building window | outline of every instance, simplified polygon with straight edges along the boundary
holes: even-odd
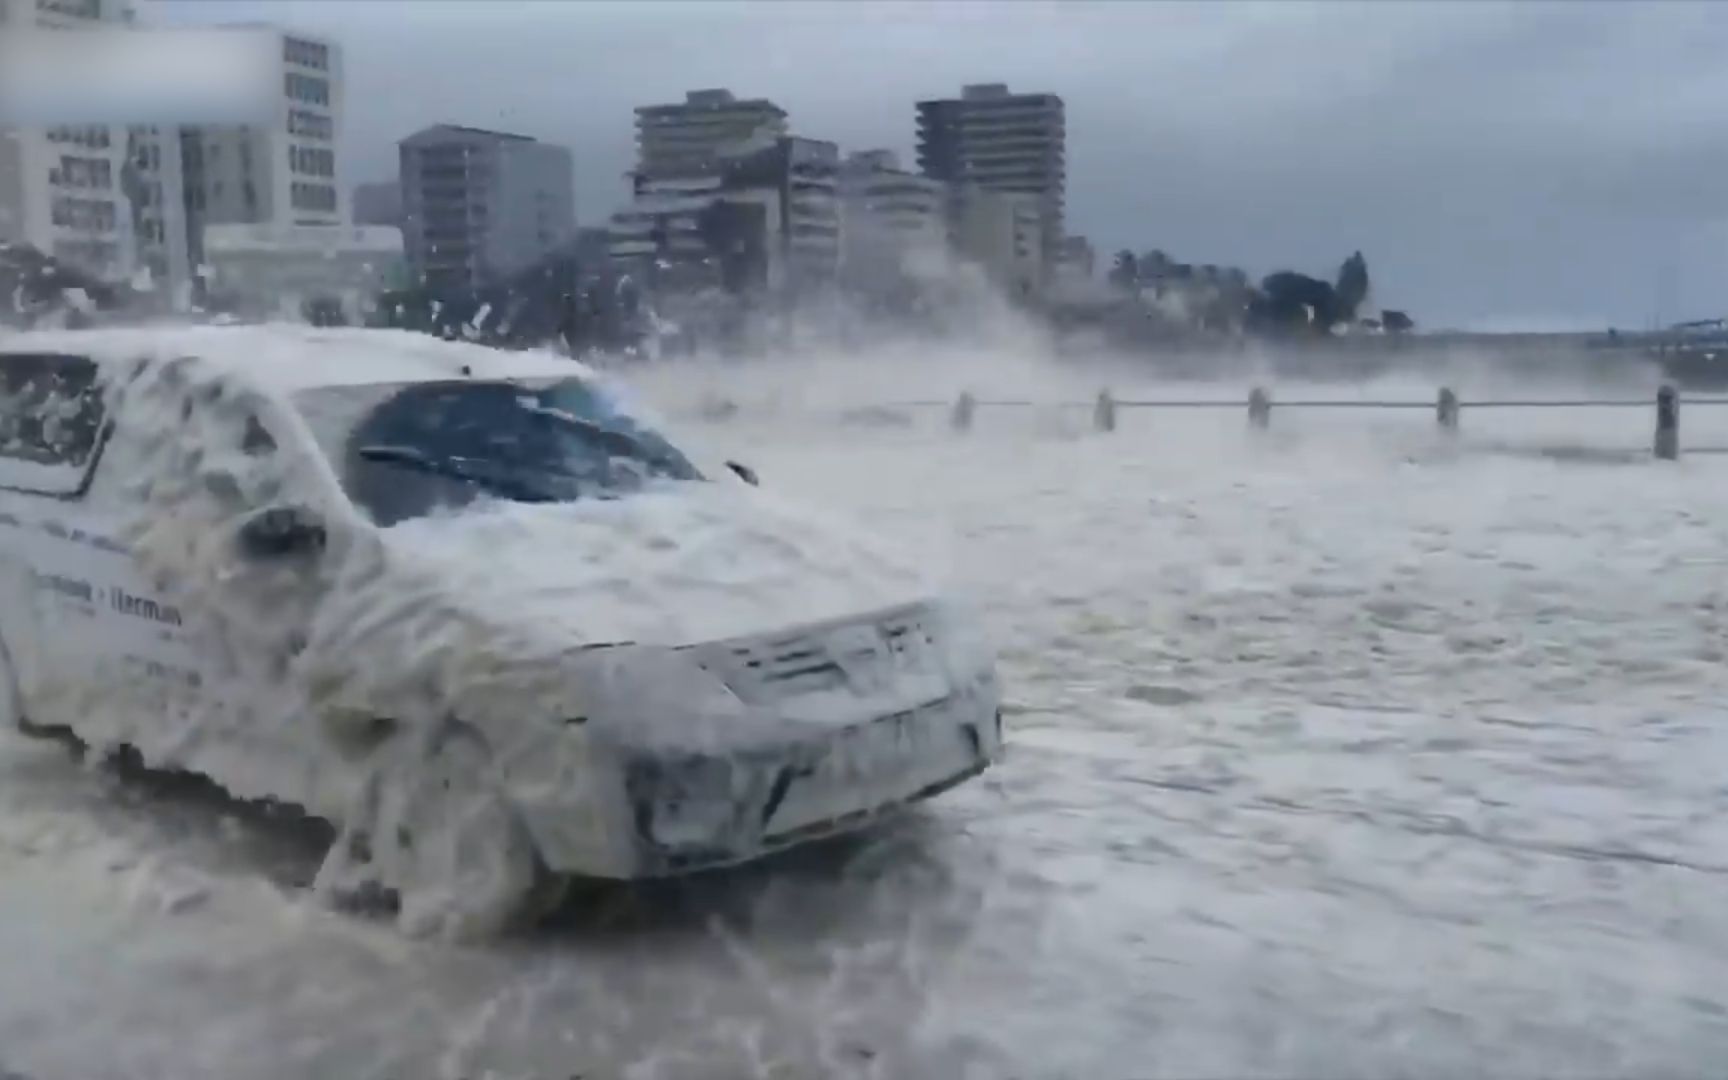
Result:
[[[291,135],[327,141],[333,138],[332,122],[329,117],[301,109],[290,109],[287,129]]]
[[[291,203],[295,209],[313,211],[335,212],[336,207],[336,192],[334,187],[327,185],[294,182],[291,186]]]
[[[55,225],[85,232],[110,232],[114,230],[116,221],[115,206],[111,201],[60,196],[53,199],[51,205],[51,220]]]
[[[328,106],[330,101],[329,94],[329,82],[325,79],[291,72],[284,75],[285,94],[291,99],[315,105]]]
[[[283,57],[285,62],[318,70],[328,70],[329,62],[328,46],[286,37],[283,41]]]
[[[86,126],[84,127],[57,127],[48,130],[46,136],[49,141],[54,142],[70,143],[94,149],[102,149],[111,146],[111,138],[107,128],[103,126]]]
[[[72,17],[90,20],[99,20],[101,15],[101,0],[37,0],[36,6],[38,11],[44,13],[55,13]]]
[[[113,186],[112,164],[107,158],[86,158],[63,155],[58,168],[50,174],[51,182],[63,187],[111,190]]]
[[[111,242],[92,240],[69,241],[56,239],[53,244],[53,254],[55,258],[65,262],[86,267],[103,268],[103,273],[111,269],[118,256],[118,245]]]
[[[290,145],[289,156],[291,171],[311,176],[334,177],[334,154],[331,150]]]

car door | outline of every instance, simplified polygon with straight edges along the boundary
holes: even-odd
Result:
[[[126,456],[127,490],[143,492],[127,537],[141,569],[179,609],[181,632],[203,679],[195,730],[188,730],[181,764],[211,776],[237,794],[319,806],[326,775],[317,725],[309,714],[295,668],[314,610],[331,585],[324,541],[335,516],[333,479],[311,436],[283,402],[231,369],[189,360],[167,360],[145,369],[130,380],[120,412],[128,419],[136,407],[140,421],[117,428],[113,448]]]
[[[0,637],[15,675],[26,716],[37,725],[67,727],[98,742],[136,720],[141,693],[177,666],[183,673],[187,652],[174,635],[181,615],[141,579],[117,533],[113,502],[92,491],[111,429],[96,363],[81,355],[0,353],[0,593]]]
[[[195,740],[213,705],[220,704],[210,677],[211,659],[198,638],[196,603],[173,575],[162,574],[141,559],[137,540],[141,529],[156,517],[158,508],[144,494],[152,484],[155,462],[142,451],[162,425],[161,415],[131,399],[112,381],[105,394],[106,429],[86,493],[74,513],[73,527],[87,534],[87,542],[112,556],[102,563],[102,576],[96,585],[102,613],[100,649],[91,659],[93,692],[113,707],[78,718],[78,730],[92,740],[130,743],[156,765],[181,765],[180,748]],[[76,642],[51,638],[64,650],[74,649]]]

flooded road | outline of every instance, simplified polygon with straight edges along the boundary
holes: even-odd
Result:
[[[352,1078],[1024,1077],[1700,1076],[1728,1055],[1728,781],[1728,458],[1696,455],[1665,467],[1617,450],[1645,445],[1647,418],[1555,417],[1504,431],[1471,420],[1456,446],[1412,418],[1291,419],[1258,438],[1216,416],[1127,417],[1113,436],[1092,435],[1084,411],[982,421],[962,440],[928,418],[905,429],[843,428],[810,417],[738,422],[707,433],[780,489],[853,516],[950,570],[981,602],[1002,647],[1012,749],[989,775],[872,834],[719,875],[581,897],[535,938],[473,950],[402,941],[387,922],[324,913],[302,891],[320,856],[318,829],[253,813],[191,785],[81,768],[60,747],[7,737],[0,743],[0,1064],[40,1080]]]

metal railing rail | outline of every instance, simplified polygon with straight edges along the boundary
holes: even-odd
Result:
[[[1245,402],[1251,426],[1267,429],[1274,409],[1359,409],[1434,410],[1438,426],[1445,434],[1456,435],[1463,411],[1490,408],[1655,408],[1654,456],[1671,461],[1679,456],[1678,428],[1682,397],[1672,385],[1663,385],[1653,398],[1461,399],[1449,388],[1440,388],[1434,401],[1399,399],[1301,398],[1277,402],[1265,387],[1253,387]],[[1120,409],[1227,409],[1244,407],[1244,402],[1219,399],[1118,399],[1106,388],[1092,403],[1094,426],[1100,432],[1114,431]],[[920,401],[894,403],[894,407],[950,407],[950,424],[957,432],[971,429],[977,408],[1085,408],[1084,402],[1042,402],[1026,399],[982,399],[963,391],[954,402]],[[1728,396],[1703,396],[1683,399],[1687,406],[1728,406]],[[1723,454],[1728,448],[1699,447],[1694,452]]]

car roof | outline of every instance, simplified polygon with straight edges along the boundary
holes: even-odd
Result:
[[[507,379],[591,377],[596,373],[584,364],[548,350],[505,351],[403,330],[311,327],[292,323],[238,326],[163,326],[35,331],[0,335],[0,353],[61,353],[88,357],[99,364],[190,357],[284,395],[321,388],[463,379]]]

